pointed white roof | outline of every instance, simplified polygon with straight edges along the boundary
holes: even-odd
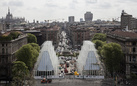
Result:
[[[48,51],[44,51],[42,54],[42,58],[41,59],[37,70],[40,71],[50,71],[54,70],[52,64]]]
[[[88,58],[87,56],[86,62],[84,68],[84,70],[99,70],[100,68],[96,57],[94,52],[93,51],[89,51],[88,54]]]

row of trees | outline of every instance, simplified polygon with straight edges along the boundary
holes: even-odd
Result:
[[[122,72],[121,64],[123,60],[123,56],[122,49],[120,45],[116,43],[106,43],[106,34],[98,33],[96,34],[95,34],[92,40],[95,44],[96,49],[98,50],[98,54],[102,57],[103,57],[102,59],[105,64],[107,70],[110,72],[111,76],[112,76],[114,72],[118,74],[121,70]]]
[[[15,55],[17,59],[18,60],[13,63],[12,71],[13,81],[12,85],[14,86],[23,85],[23,81],[25,81],[25,77],[28,77],[29,78],[32,68],[33,70],[34,65],[37,60],[37,58],[39,54],[40,48],[38,44],[36,44],[37,40],[36,37],[32,34],[28,34],[28,44],[24,45],[17,51]]]
[[[19,34],[20,35],[22,34],[16,31],[13,31],[12,33],[11,31],[9,35],[4,35],[0,36],[0,41],[10,41],[14,39],[18,38]]]

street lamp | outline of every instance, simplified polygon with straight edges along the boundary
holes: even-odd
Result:
[[[83,67],[83,73],[82,71],[83,75],[83,80],[84,78],[84,64]]]
[[[46,66],[46,80],[47,78],[47,64]]]

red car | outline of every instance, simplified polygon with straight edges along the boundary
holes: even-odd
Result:
[[[68,71],[66,67],[64,70],[65,73],[68,73]]]
[[[51,83],[52,81],[52,79],[49,79],[43,78],[43,80],[41,80],[41,83]]]

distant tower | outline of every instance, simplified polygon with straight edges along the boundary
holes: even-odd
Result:
[[[92,21],[93,17],[93,14],[90,12],[86,12],[84,15],[85,21]]]
[[[33,23],[35,23],[35,19],[34,18]]]
[[[129,31],[131,28],[132,30],[132,22],[134,22],[130,20],[132,20],[132,15],[128,14],[123,10],[122,9],[121,18],[121,29],[124,29],[128,26]]]
[[[8,20],[12,19],[12,13],[11,15],[10,10],[8,6],[8,14],[6,16],[6,20]]]
[[[74,21],[74,16],[69,16],[68,20],[70,24],[71,23],[74,23],[75,19]]]
[[[10,30],[11,29],[11,25],[13,21],[13,17],[11,13],[10,14],[10,10],[8,6],[8,14],[6,15],[5,24],[6,30]]]
[[[8,14],[10,14],[10,10],[8,6]]]
[[[80,22],[83,22],[83,18],[80,18]]]

